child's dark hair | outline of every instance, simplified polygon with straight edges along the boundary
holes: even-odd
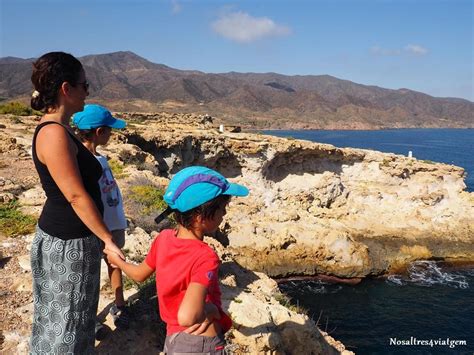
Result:
[[[231,196],[227,195],[219,195],[219,196],[201,205],[190,210],[185,212],[173,211],[175,215],[176,222],[188,229],[191,227],[194,221],[194,218],[200,215],[205,219],[212,219],[215,215],[219,208],[226,204],[231,200]]]
[[[78,84],[79,78],[83,67],[79,60],[70,54],[62,52],[51,52],[45,54],[33,63],[33,68],[31,80],[36,91],[31,100],[31,107],[36,110],[47,112],[48,109],[53,108],[57,105],[58,92],[63,82],[67,82],[74,86]]]

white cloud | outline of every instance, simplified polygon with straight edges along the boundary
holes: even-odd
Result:
[[[394,48],[396,49],[385,48],[378,46],[374,46],[370,48],[370,52],[374,55],[385,56],[399,56],[405,54],[420,56],[426,55],[429,50],[419,45],[412,44],[408,44],[402,49]]]
[[[428,52],[429,51],[425,48],[419,45],[413,44],[409,44],[404,48],[406,52],[418,56],[422,56],[427,54]]]
[[[266,37],[284,36],[291,33],[291,28],[277,24],[272,20],[266,17],[253,17],[246,13],[240,11],[223,15],[219,19],[212,23],[212,27],[215,32],[224,37],[231,40],[242,43],[248,43],[262,39]]]
[[[173,0],[171,1],[172,5],[172,12],[173,14],[177,14],[177,13],[181,12],[182,8],[181,4],[179,4],[177,0]]]

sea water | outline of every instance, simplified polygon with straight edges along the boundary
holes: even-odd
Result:
[[[293,281],[280,284],[280,289],[289,296],[293,302],[306,309],[309,315],[317,322],[320,329],[327,332],[357,354],[473,354],[474,348],[473,320],[474,316],[474,269],[455,270],[447,268],[435,261],[420,261],[412,263],[407,275],[393,275],[386,279],[363,280],[360,284],[353,286],[327,283],[319,281]]]
[[[320,328],[345,344],[346,348],[360,354],[474,354],[474,268],[453,269],[437,261],[416,261],[409,266],[407,274],[390,276],[386,278],[363,280],[360,284],[353,286],[327,283],[319,281],[293,281],[280,284],[280,289],[291,297],[294,302],[307,309],[308,313],[318,324]],[[407,156],[410,150],[415,158],[456,165],[464,168],[467,175],[465,180],[468,191],[474,191],[474,129],[403,129],[398,130],[364,131],[264,131],[263,133],[332,144],[338,147],[349,147],[378,150]]]

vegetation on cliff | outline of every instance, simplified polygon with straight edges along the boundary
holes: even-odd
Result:
[[[11,114],[15,115],[22,116],[41,115],[42,113],[38,111],[34,110],[30,107],[22,103],[18,102],[8,102],[8,103],[0,105],[0,114]]]
[[[8,237],[13,237],[30,233],[33,231],[35,226],[37,222],[37,218],[29,215],[25,214],[20,210],[18,202],[15,200],[5,203],[0,203],[0,229],[3,234]]]

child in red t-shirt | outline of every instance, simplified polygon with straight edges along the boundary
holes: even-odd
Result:
[[[130,264],[124,261],[115,253],[106,251],[109,262],[119,267],[132,279],[139,282],[144,281],[156,270],[156,284],[161,318],[167,323],[167,336],[165,342],[165,353],[223,354],[225,345],[224,334],[230,327],[232,323],[229,317],[221,308],[221,294],[218,282],[218,270],[220,261],[214,250],[202,241],[205,235],[216,231],[226,212],[226,207],[232,196],[246,196],[249,190],[241,185],[230,183],[218,172],[204,167],[194,166],[183,169],[173,177],[163,197],[168,206],[165,215],[173,211],[178,225],[176,230],[164,230],[156,237],[144,262],[139,265]]]

